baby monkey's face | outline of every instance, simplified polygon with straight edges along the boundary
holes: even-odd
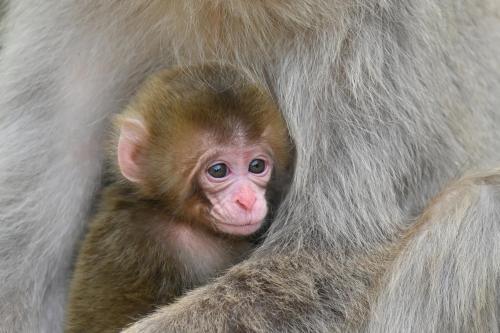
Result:
[[[273,166],[273,162],[269,149],[263,145],[256,144],[252,145],[232,145],[221,148],[211,149],[202,155],[198,179],[201,188],[211,204],[209,215],[214,227],[220,232],[240,236],[250,235],[260,228],[268,210],[266,196],[266,189],[271,177]]]

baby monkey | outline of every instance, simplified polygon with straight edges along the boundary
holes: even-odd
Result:
[[[110,185],[105,187],[98,212],[83,243],[71,285],[66,332],[117,332],[161,305],[168,304],[187,290],[200,285],[245,257],[254,244],[251,237],[262,229],[268,210],[282,193],[290,165],[292,147],[285,123],[271,97],[231,67],[215,65],[201,65],[166,70],[150,78],[140,90],[122,115],[116,119],[117,129],[111,156],[116,162]]]

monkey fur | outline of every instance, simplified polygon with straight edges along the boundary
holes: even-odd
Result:
[[[287,124],[297,152],[292,184],[263,242],[250,256],[210,284],[196,289],[129,328],[125,332],[395,332],[498,332],[499,323],[499,210],[498,165],[500,157],[500,5],[498,0],[286,0],[82,1],[39,1],[16,0],[6,3],[0,54],[0,317],[2,332],[61,332],[75,248],[99,187],[104,155],[101,146],[109,115],[119,111],[144,79],[162,67],[213,62],[230,64],[274,94]]]
[[[117,120],[119,139],[112,140],[110,159],[115,162],[114,181],[105,188],[97,215],[91,225],[78,258],[70,292],[66,332],[116,332],[159,306],[168,304],[188,290],[205,283],[228,267],[242,260],[251,251],[253,231],[243,229],[244,235],[236,234],[233,229],[221,230],[211,219],[213,209],[204,191],[221,194],[242,183],[229,174],[212,182],[218,189],[225,177],[227,185],[215,192],[211,183],[199,184],[207,170],[200,162],[209,149],[227,149],[235,142],[243,140],[244,148],[257,141],[269,147],[274,163],[266,162],[267,173],[259,172],[260,180],[269,177],[272,171],[272,181],[263,186],[273,188],[265,192],[274,196],[274,203],[277,195],[286,189],[285,182],[291,160],[291,145],[286,127],[271,97],[229,67],[212,64],[164,70],[147,80],[126,110]],[[138,176],[130,177],[130,166],[123,158],[137,158]],[[237,157],[223,152],[212,158],[228,161]],[[227,204],[221,208],[222,212],[230,211],[233,206]],[[231,194],[215,201],[231,200]],[[255,201],[251,211],[259,210]],[[231,217],[222,214],[223,222]],[[145,127],[129,129],[129,125]],[[138,150],[130,152],[129,145]],[[261,228],[265,223],[258,222]]]

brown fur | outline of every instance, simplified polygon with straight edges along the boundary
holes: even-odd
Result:
[[[81,249],[71,288],[66,332],[115,332],[155,309],[159,305],[168,304],[187,290],[204,283],[222,270],[244,258],[254,244],[248,239],[222,235],[205,224],[199,223],[207,206],[206,200],[196,184],[197,164],[201,154],[211,145],[228,143],[240,135],[250,142],[264,141],[270,146],[275,163],[274,178],[282,181],[290,162],[290,146],[286,127],[271,98],[232,69],[224,66],[206,65],[164,71],[148,80],[127,109],[117,120],[118,127],[128,118],[140,119],[146,127],[147,136],[141,150],[142,181],[138,186],[122,178],[116,167],[113,173],[116,179],[105,189],[100,207]]]

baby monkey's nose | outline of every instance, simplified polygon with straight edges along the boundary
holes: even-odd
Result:
[[[256,201],[256,196],[253,190],[247,187],[245,187],[241,189],[240,193],[238,193],[235,199],[236,203],[242,208],[248,211],[250,211],[253,207]]]

